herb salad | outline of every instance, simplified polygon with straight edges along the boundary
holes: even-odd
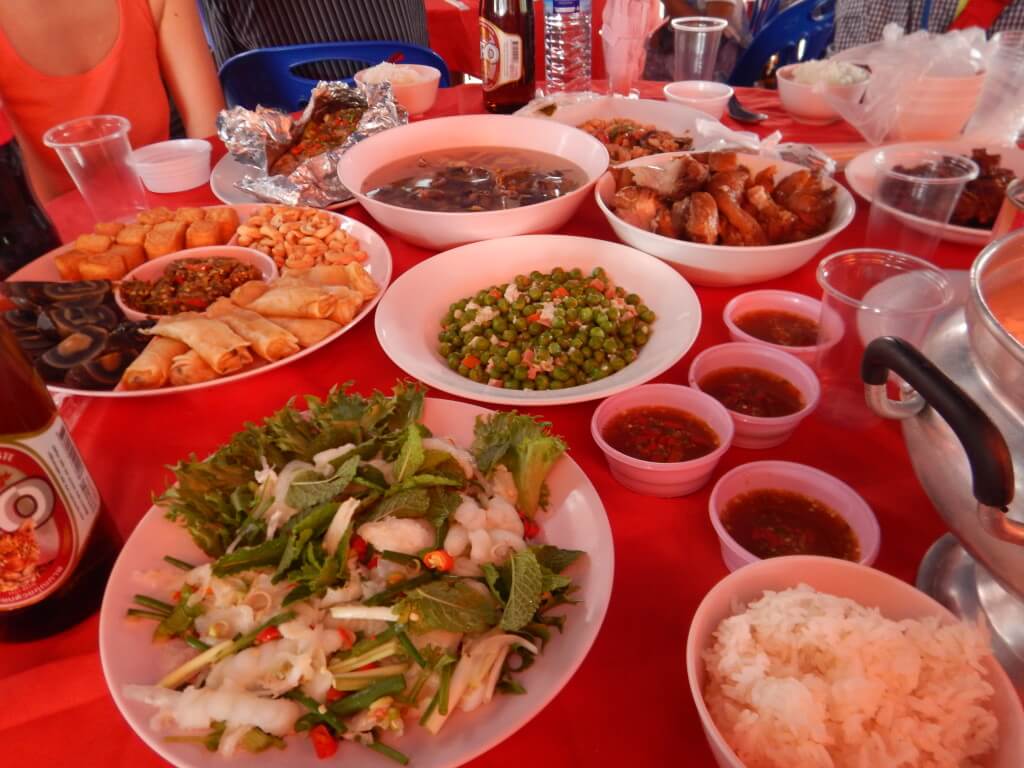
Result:
[[[154,638],[188,650],[189,657],[154,685],[127,685],[124,695],[156,707],[153,723],[172,741],[193,741],[224,754],[285,746],[290,737],[309,738],[318,757],[328,757],[354,742],[405,764],[409,760],[391,744],[416,723],[436,735],[456,710],[470,711],[489,703],[496,692],[523,693],[517,678],[566,620],[552,609],[574,601],[575,586],[566,571],[583,553],[539,543],[535,516],[547,497],[545,480],[566,447],[534,418],[510,412],[477,417],[471,446],[462,447],[422,425],[423,390],[400,383],[391,395],[364,397],[337,389],[323,401],[307,397],[305,412],[291,405],[242,432],[204,461],[191,457],[173,468],[178,482],[156,500],[212,560],[202,564],[166,558],[162,595],[136,595],[131,617],[156,621]]]

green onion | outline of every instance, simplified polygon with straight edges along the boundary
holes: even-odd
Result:
[[[184,561],[170,556],[164,556],[164,561],[171,565],[184,571],[190,571],[196,567]]]
[[[379,741],[375,741],[365,746],[370,749],[383,755],[404,766],[409,764],[410,760],[405,754]]]
[[[441,670],[441,679],[438,691],[438,711],[440,715],[448,715],[448,707],[449,695],[453,666],[451,663],[446,663]]]
[[[375,701],[381,697],[399,694],[405,688],[405,678],[399,674],[391,677],[384,678],[359,692],[328,705],[327,709],[337,717],[349,716],[367,708]]]
[[[382,591],[363,601],[363,604],[367,606],[376,606],[385,605],[399,597],[402,593],[427,583],[437,578],[436,574],[428,572],[398,583]]]
[[[165,614],[169,614],[175,609],[173,605],[145,595],[136,594],[133,598],[134,602],[143,607]]]
[[[209,650],[210,646],[196,637],[191,635],[185,635],[183,638],[188,645],[197,650],[202,651]]]
[[[328,669],[335,675],[356,670],[368,664],[377,662],[399,653],[400,647],[396,641],[390,640],[368,651],[358,655],[349,657],[329,665]]]
[[[332,728],[336,734],[344,733],[347,729],[328,708],[324,707],[324,711],[321,711],[321,704],[315,700],[305,695],[300,689],[296,688],[285,694],[284,698],[290,699],[303,705],[309,710],[309,714],[299,720],[308,718],[317,722],[322,722]]]
[[[427,721],[429,720],[437,706],[439,699],[439,691],[434,694],[429,703],[427,708],[424,711],[419,721],[420,726],[426,726]]]
[[[163,620],[167,614],[132,608],[126,611],[126,615],[130,617],[138,618],[153,619],[159,621]]]
[[[414,556],[398,552],[387,550],[378,552],[379,558],[386,560],[402,565],[411,565],[419,563],[419,559]]]
[[[395,629],[395,633],[404,651],[416,664],[422,668],[427,667],[427,662],[419,651],[412,642],[405,631],[400,625],[396,625]]]

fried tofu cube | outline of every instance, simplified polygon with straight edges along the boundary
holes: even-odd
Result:
[[[90,233],[78,235],[75,241],[75,249],[89,253],[101,253],[107,251],[114,240],[108,235]]]
[[[137,216],[137,221],[141,224],[148,224],[153,225],[173,220],[175,214],[169,209],[163,206],[140,212]]]
[[[83,280],[119,280],[126,274],[127,270],[121,254],[109,251],[101,254],[90,254],[78,264],[80,275]]]
[[[57,254],[54,258],[55,265],[63,280],[73,281],[82,279],[79,270],[79,263],[92,254],[76,249],[72,249]]]
[[[141,247],[144,243],[146,235],[152,227],[145,224],[128,224],[119,231],[116,237],[116,242],[125,245],[136,245]]]
[[[182,221],[165,221],[155,225],[147,234],[143,245],[148,259],[152,259],[181,250],[185,247],[185,235],[188,224]]]
[[[125,225],[120,222],[99,222],[94,227],[94,233],[101,235],[105,235],[114,239]]]
[[[131,271],[146,261],[146,254],[143,246],[114,243],[108,252],[120,255],[127,271]]]
[[[183,207],[178,209],[174,213],[174,220],[178,221],[193,222],[205,219],[205,209],[198,207]]]
[[[225,244],[233,237],[240,223],[238,212],[234,208],[227,206],[209,207],[206,212],[206,220],[217,222],[219,229],[220,244]]]
[[[186,232],[186,247],[192,248],[224,244],[220,237],[220,228],[218,222],[205,220],[191,222]]]

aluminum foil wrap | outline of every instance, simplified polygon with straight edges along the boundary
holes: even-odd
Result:
[[[301,116],[295,119],[280,110],[258,107],[254,110],[236,107],[221,112],[217,119],[218,136],[238,163],[252,167],[252,174],[236,184],[238,188],[267,201],[324,208],[351,199],[353,195],[337,180],[336,164],[347,148],[373,134],[408,122],[408,114],[395,100],[389,83],[366,85],[361,89],[338,81],[321,81],[312,90],[310,100]],[[288,174],[273,175],[270,171],[275,162],[299,141],[307,124],[325,113],[352,108],[364,110],[356,127],[342,145],[303,160]]]

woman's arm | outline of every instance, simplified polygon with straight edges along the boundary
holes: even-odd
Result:
[[[223,93],[202,27],[196,0],[156,0],[151,3],[157,28],[161,72],[182,118],[187,135],[191,137],[204,137],[216,133],[216,117],[224,105]]]

